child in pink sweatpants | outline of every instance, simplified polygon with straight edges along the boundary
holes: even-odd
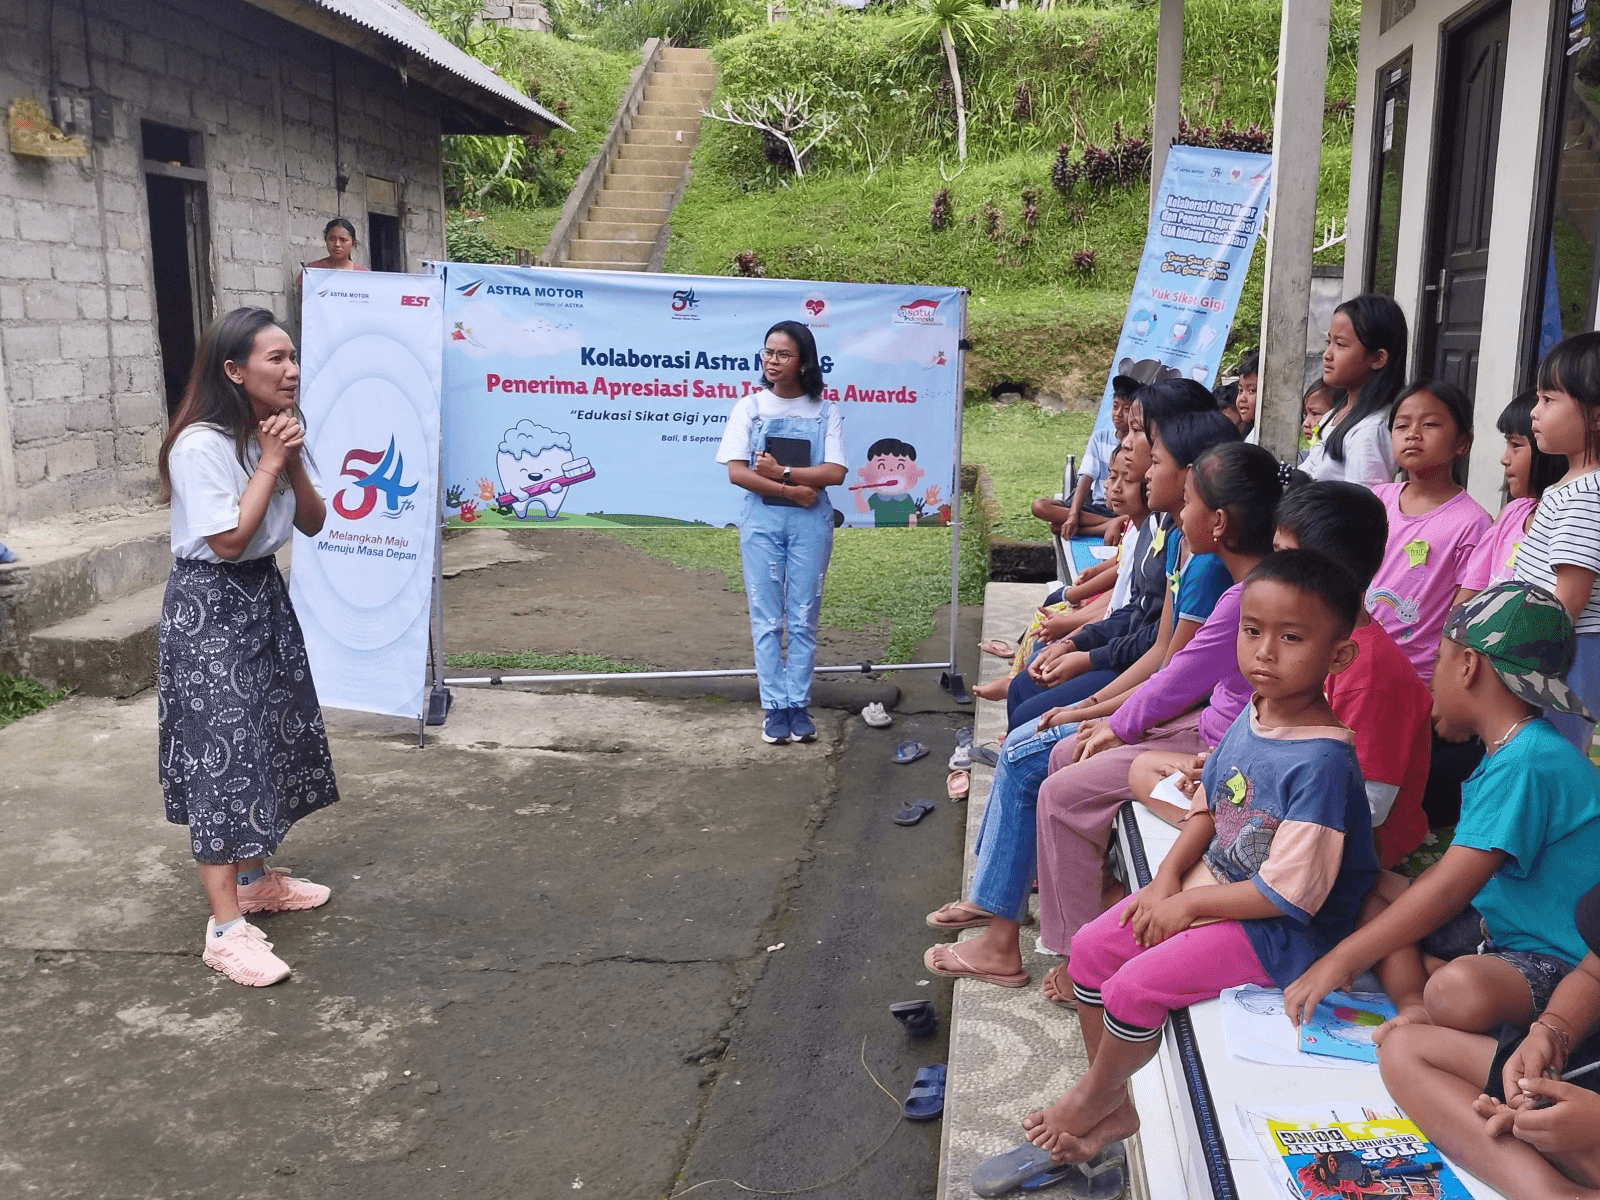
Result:
[[[1290,550],[1269,556],[1249,575],[1242,590],[1236,651],[1239,668],[1256,693],[1207,760],[1184,830],[1149,885],[1077,931],[1067,965],[1091,1068],[1058,1103],[1023,1120],[1029,1138],[1059,1162],[1082,1162],[1139,1127],[1126,1082],[1154,1054],[1168,1012],[1243,983],[1286,985],[1353,928],[1363,899],[1379,870],[1366,794],[1348,729],[1337,721],[1324,694],[1323,681],[1355,660],[1352,631],[1362,600],[1360,584],[1346,568],[1312,551]]]

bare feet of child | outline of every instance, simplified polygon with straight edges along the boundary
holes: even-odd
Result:
[[[1076,1007],[1071,981],[1067,973],[1067,962],[1063,960],[1051,969],[1045,976],[1042,982],[1042,989],[1046,999],[1056,1004]]]
[[[1399,1008],[1395,1017],[1388,1020],[1373,1031],[1373,1042],[1380,1045],[1392,1029],[1411,1024],[1430,1025],[1435,1023],[1424,1005],[1414,1004]]]
[[[1122,1100],[1111,1112],[1095,1121],[1093,1112],[1083,1102],[1076,1085],[1060,1100],[1046,1109],[1026,1116],[1022,1123],[1025,1134],[1034,1145],[1050,1151],[1054,1162],[1086,1162],[1110,1144],[1132,1135],[1139,1127],[1139,1119],[1130,1097],[1124,1091]],[[1087,1128],[1087,1133],[1077,1134],[1072,1130]]]
[[[1007,675],[988,682],[970,688],[971,693],[977,697],[992,701],[1001,701],[1007,698],[1011,676]]]

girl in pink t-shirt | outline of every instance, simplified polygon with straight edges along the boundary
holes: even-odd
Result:
[[[1372,489],[1385,505],[1389,526],[1385,557],[1367,595],[1367,607],[1427,682],[1431,677],[1441,632],[1467,560],[1491,523],[1487,512],[1468,496],[1454,475],[1457,464],[1469,453],[1472,439],[1469,400],[1459,388],[1442,380],[1411,385],[1395,404],[1390,421],[1392,449],[1397,466],[1407,474],[1404,482],[1378,485]]]
[[[1516,555],[1544,490],[1558,482],[1568,469],[1566,457],[1540,451],[1533,436],[1531,415],[1538,395],[1532,390],[1515,397],[1500,414],[1496,426],[1505,438],[1505,450],[1500,460],[1505,473],[1505,489],[1508,499],[1491,529],[1483,536],[1464,568],[1455,602],[1459,603],[1491,585],[1512,579]]]

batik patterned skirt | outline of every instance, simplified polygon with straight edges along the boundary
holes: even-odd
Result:
[[[195,859],[210,864],[234,863],[271,854],[296,820],[338,800],[333,765],[301,631],[282,578],[271,557],[234,563],[177,559],[166,590],[160,629],[158,681],[159,721],[159,773],[168,822],[188,825]]]

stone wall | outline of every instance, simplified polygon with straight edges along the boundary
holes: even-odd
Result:
[[[52,30],[50,0],[13,0],[0,5],[0,107],[21,96],[49,106],[51,92],[87,97],[91,88],[110,95],[114,131],[84,158],[44,160],[0,152],[0,527],[66,512],[148,501],[157,490],[156,453],[167,418],[155,320],[141,119],[189,129],[203,135],[214,315],[244,304],[289,311],[300,262],[323,255],[320,232],[327,218],[343,214],[365,235],[368,175],[398,184],[404,256],[409,270],[444,254],[438,97],[423,88],[406,86],[399,73],[234,0],[86,0],[86,22],[77,4],[56,4]]]

